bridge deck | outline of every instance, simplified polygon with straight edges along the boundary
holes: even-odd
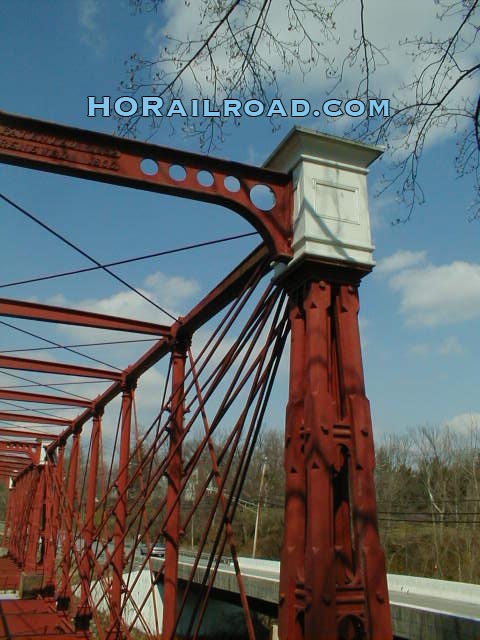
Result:
[[[413,640],[478,640],[480,636],[480,586],[437,580],[389,574],[388,579],[392,619],[395,637]],[[259,559],[240,558],[240,565],[247,596],[253,601],[276,606],[278,602],[279,576],[279,562]],[[231,564],[222,563],[217,572],[213,590],[218,598],[239,592],[234,569]],[[187,580],[192,569],[192,558],[184,554],[179,562],[179,580]],[[206,564],[201,562],[195,574],[195,581],[199,583],[203,580],[206,572]]]
[[[0,557],[0,591],[16,591],[19,589],[20,581],[20,570],[16,563],[10,557]]]
[[[64,640],[91,640],[91,633],[75,630],[74,625],[68,613],[55,610],[55,601],[51,598],[36,597],[32,598],[19,598],[19,592],[21,581],[21,570],[11,558],[3,556],[0,560],[0,640],[56,640],[60,638]]]

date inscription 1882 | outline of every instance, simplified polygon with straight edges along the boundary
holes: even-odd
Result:
[[[57,161],[63,161],[80,165],[115,171],[119,170],[118,158],[121,154],[117,151],[103,148],[95,145],[91,145],[65,138],[10,127],[0,126],[0,155],[4,151],[7,156],[9,151],[13,151],[12,155],[24,154],[46,159],[50,158]]]

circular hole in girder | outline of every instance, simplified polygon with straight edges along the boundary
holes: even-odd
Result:
[[[200,185],[207,187],[211,187],[214,183],[214,177],[213,175],[210,171],[202,170],[197,172],[197,180]]]
[[[178,182],[184,181],[187,175],[186,171],[184,167],[180,165],[171,165],[169,168],[169,174],[172,179]]]
[[[239,192],[240,188],[240,182],[236,177],[232,176],[227,176],[224,180],[224,185],[227,190],[233,193]]]
[[[157,162],[151,159],[146,158],[141,161],[140,166],[142,172],[146,175],[152,176],[157,174],[158,172],[158,166]]]
[[[275,205],[276,200],[273,192],[271,188],[266,185],[260,184],[254,186],[250,191],[250,199],[253,204],[259,209],[263,211],[270,211]]]

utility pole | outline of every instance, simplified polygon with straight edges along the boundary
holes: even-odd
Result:
[[[255,527],[253,546],[252,554],[252,558],[255,558],[256,554],[257,541],[260,516],[261,503],[263,495],[264,481],[267,462],[268,460],[266,455],[263,460],[260,483],[259,492],[259,496],[257,506],[256,520]]]

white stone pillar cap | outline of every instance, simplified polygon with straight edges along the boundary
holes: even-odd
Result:
[[[294,196],[293,229],[293,263],[305,258],[362,265],[370,268],[374,265],[371,238],[366,179],[368,168],[383,152],[381,148],[295,126],[287,135],[263,165],[267,168],[292,173]]]

